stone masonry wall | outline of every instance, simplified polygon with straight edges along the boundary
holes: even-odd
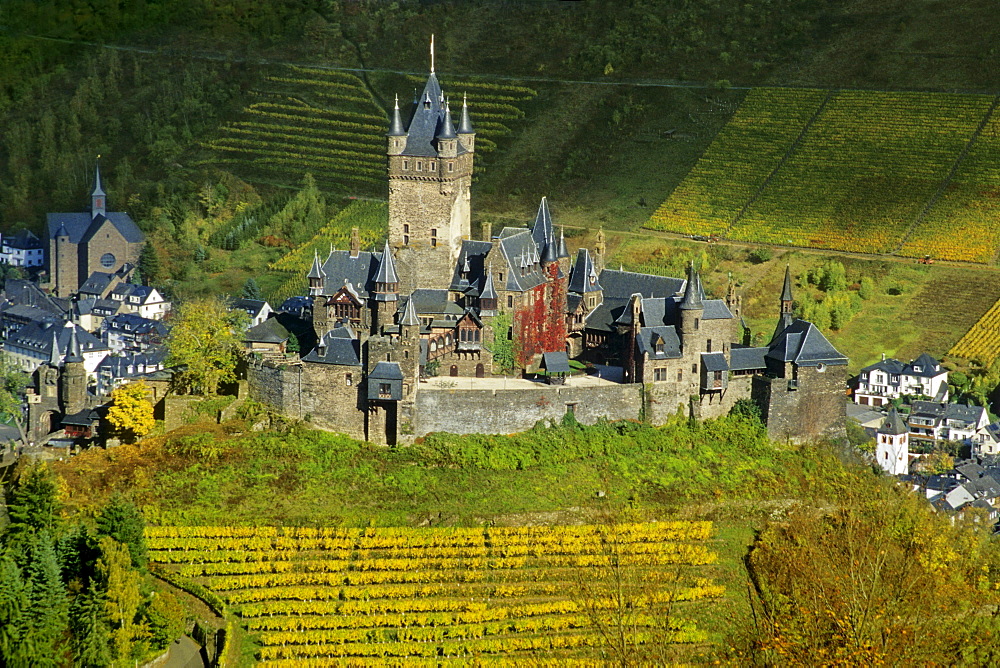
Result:
[[[458,434],[477,433],[507,434],[527,430],[540,420],[561,421],[571,403],[577,421],[590,425],[602,418],[639,420],[642,412],[643,388],[640,384],[631,384],[578,388],[542,385],[537,388],[502,390],[421,389],[417,394],[414,409],[413,433],[418,437],[434,431],[444,431]]]
[[[753,399],[761,408],[768,427],[768,434],[773,439],[786,439],[801,440],[820,437],[839,438],[844,436],[846,414],[844,390],[846,379],[846,366],[831,366],[820,372],[811,367],[802,367],[798,369],[797,389],[789,389],[789,378],[753,377]]]

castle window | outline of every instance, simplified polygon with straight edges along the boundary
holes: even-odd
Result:
[[[699,318],[695,318],[694,321],[694,329],[697,330],[699,329],[699,322],[700,324]]]
[[[498,272],[498,282],[502,283],[504,280],[504,275],[501,271],[499,274]]]
[[[436,171],[436,162],[430,162],[430,171]]]
[[[106,268],[110,268],[114,266],[116,257],[111,253],[106,253],[101,256],[100,261],[102,267]]]
[[[513,300],[513,295],[508,295],[507,298],[507,307],[512,309],[514,305]]]
[[[403,170],[409,170],[409,161],[407,160],[403,160],[402,164],[403,166]]]
[[[423,171],[423,165],[422,161],[417,161],[416,164],[416,169],[419,173],[419,171]]]
[[[391,353],[387,353],[386,356],[386,361],[389,362],[391,361]]]
[[[657,368],[654,371],[654,381],[667,381],[667,369]]]
[[[454,166],[453,162],[448,162],[448,172],[453,172]]]
[[[513,328],[509,326],[507,334],[507,339],[509,340],[513,340]]]
[[[379,398],[391,398],[391,385],[388,383],[379,383]]]
[[[683,378],[683,371],[680,369],[678,369],[677,374],[677,381],[678,383],[682,382]]]
[[[706,352],[711,354],[712,350],[712,340],[707,338],[706,343]]]
[[[697,364],[692,364],[692,374],[696,374],[697,372]]]
[[[409,225],[404,223],[403,226],[403,230],[404,234],[408,234],[410,232]]]
[[[408,359],[409,357],[409,351],[407,350],[408,351],[404,351],[404,359]]]
[[[438,230],[432,227],[430,235],[431,237],[430,241],[432,247],[436,247],[438,244],[438,235],[437,237]]]
[[[409,236],[408,234],[404,234],[403,239],[403,243],[404,245],[408,245],[409,243]]]
[[[345,382],[347,386],[352,386],[353,384],[353,376],[351,373],[347,373],[346,375],[345,373]]]

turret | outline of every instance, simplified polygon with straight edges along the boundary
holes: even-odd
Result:
[[[323,292],[326,275],[322,267],[318,258],[318,254],[314,249],[314,261],[311,270],[307,276],[309,287],[309,295],[313,297],[320,296]]]
[[[100,169],[99,170],[99,162],[95,167],[95,185],[91,195],[91,212],[92,218],[96,218],[97,216],[106,214],[106,195],[102,188]]]
[[[435,137],[439,158],[453,158],[457,156],[458,142],[458,136],[456,133],[450,109],[450,104],[446,104],[444,117],[440,122]]]
[[[71,415],[81,412],[86,406],[86,395],[87,375],[76,332],[76,326],[68,322],[65,327],[72,328],[68,349],[61,377],[61,401],[65,415]]]
[[[491,262],[487,270],[486,275],[485,284],[479,299],[480,313],[481,316],[491,316],[496,315],[498,296],[494,286],[494,282]]]
[[[395,101],[393,113],[389,129],[387,133],[388,145],[388,155],[392,156],[401,154],[405,146],[406,140],[406,132],[401,118],[397,94]]]
[[[700,350],[697,338],[704,312],[704,306],[703,302],[704,294],[702,289],[700,275],[695,268],[693,261],[689,267],[688,275],[682,300],[679,305],[680,313],[681,334],[682,350],[686,356],[690,357]]]
[[[906,425],[900,417],[895,406],[892,406],[886,418],[877,431],[876,438],[876,460],[880,467],[889,475],[901,475],[909,472],[908,429]]]
[[[597,271],[598,273],[602,272],[605,266],[606,258],[606,237],[603,228],[599,228],[596,236],[595,245],[594,261],[597,267]]]
[[[779,319],[774,336],[779,334],[792,324],[793,320],[793,302],[792,283],[790,273],[790,267],[786,265],[783,288],[780,300],[780,312]]]
[[[457,133],[459,140],[464,148],[470,153],[474,152],[475,142],[475,131],[472,124],[468,108],[467,97],[463,94],[463,107],[460,122]]]
[[[387,239],[384,248],[375,279],[375,300],[385,302],[398,300],[398,296],[399,278],[397,274],[392,254]]]

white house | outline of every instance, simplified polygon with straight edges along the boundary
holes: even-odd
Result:
[[[3,344],[3,348],[12,360],[16,364],[26,373],[31,374],[42,364],[52,362],[60,364],[69,352],[70,348],[75,345],[84,361],[85,370],[93,378],[96,368],[109,352],[109,348],[97,338],[78,325],[68,321],[61,322],[49,320],[42,322],[31,322],[14,332]]]
[[[0,263],[24,267],[43,266],[45,262],[44,246],[36,235],[25,229],[23,229],[12,235],[0,235]]]
[[[261,300],[245,299],[241,298],[233,301],[228,308],[232,311],[237,309],[245,311],[250,317],[250,323],[248,329],[255,327],[267,321],[273,311],[272,307],[265,301]]]
[[[989,424],[988,414],[983,407],[927,401],[913,401],[907,422],[911,441],[916,440],[927,442],[946,440],[974,444],[979,433]]]
[[[162,320],[171,309],[172,304],[168,301],[153,287],[128,283],[120,283],[111,292],[107,298],[121,302],[122,306],[121,312],[131,313],[150,320]]]
[[[858,385],[854,393],[854,402],[862,405],[881,406],[887,404],[893,399],[906,395],[913,396],[925,396],[940,402],[946,402],[948,398],[947,372],[935,359],[924,353],[907,365],[895,359],[886,359],[884,355],[881,361],[862,369],[858,378]]]

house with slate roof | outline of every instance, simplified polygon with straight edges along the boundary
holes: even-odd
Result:
[[[39,322],[34,321],[22,327],[12,334],[3,344],[3,349],[14,363],[26,373],[31,374],[40,366],[51,360],[54,354],[65,356],[68,349],[72,346],[83,362],[87,376],[92,380],[97,367],[110,350],[101,340],[72,322],[64,320],[47,320]]]
[[[425,86],[405,115],[396,101],[386,134],[389,184],[389,232],[381,250],[361,250],[359,232],[353,229],[348,249],[332,249],[324,259],[317,252],[307,274],[308,300],[287,308],[309,319],[315,341],[297,361],[248,358],[249,391],[257,399],[318,426],[389,445],[412,432],[422,381],[433,375],[463,378],[462,386],[475,390],[476,379],[503,373],[573,385],[571,360],[603,366],[607,381],[644,389],[627,393],[635,413],[661,424],[682,409],[699,418],[725,415],[739,399],[752,399],[760,405],[772,436],[799,438],[844,434],[846,360],[812,324],[792,317],[791,279],[787,268],[778,325],[767,346],[746,347],[739,295],[733,282],[723,299],[706,295],[698,269],[692,265],[682,279],[605,268],[605,238],[600,231],[593,252],[583,247],[571,254],[544,196],[532,220],[496,231],[484,223],[482,239],[471,239],[469,201],[476,137],[468,105],[464,101],[458,126],[432,67]],[[279,344],[271,329],[253,334],[247,345]],[[479,418],[474,410],[467,417],[473,426]]]
[[[924,396],[939,402],[948,402],[948,373],[937,360],[925,353],[910,362],[905,364],[895,359],[886,359],[884,353],[881,361],[863,368],[859,374],[854,394],[855,403],[874,406],[881,406],[903,396]]]
[[[918,400],[913,402],[907,421],[910,432],[910,439],[914,442],[933,443],[939,441],[955,441],[969,444],[975,440],[977,435],[990,424],[988,414],[983,407],[970,405]]]
[[[47,221],[49,273],[53,292],[57,297],[67,297],[76,292],[94,272],[115,273],[127,265],[136,265],[144,240],[144,235],[126,212],[107,211],[106,195],[102,187],[100,169],[96,166],[94,187],[90,196],[90,207],[84,212],[52,213],[47,214]]]
[[[21,267],[39,267],[45,264],[45,253],[44,246],[39,238],[33,233],[26,229],[22,229],[13,234],[3,234],[0,238],[0,263]]]

